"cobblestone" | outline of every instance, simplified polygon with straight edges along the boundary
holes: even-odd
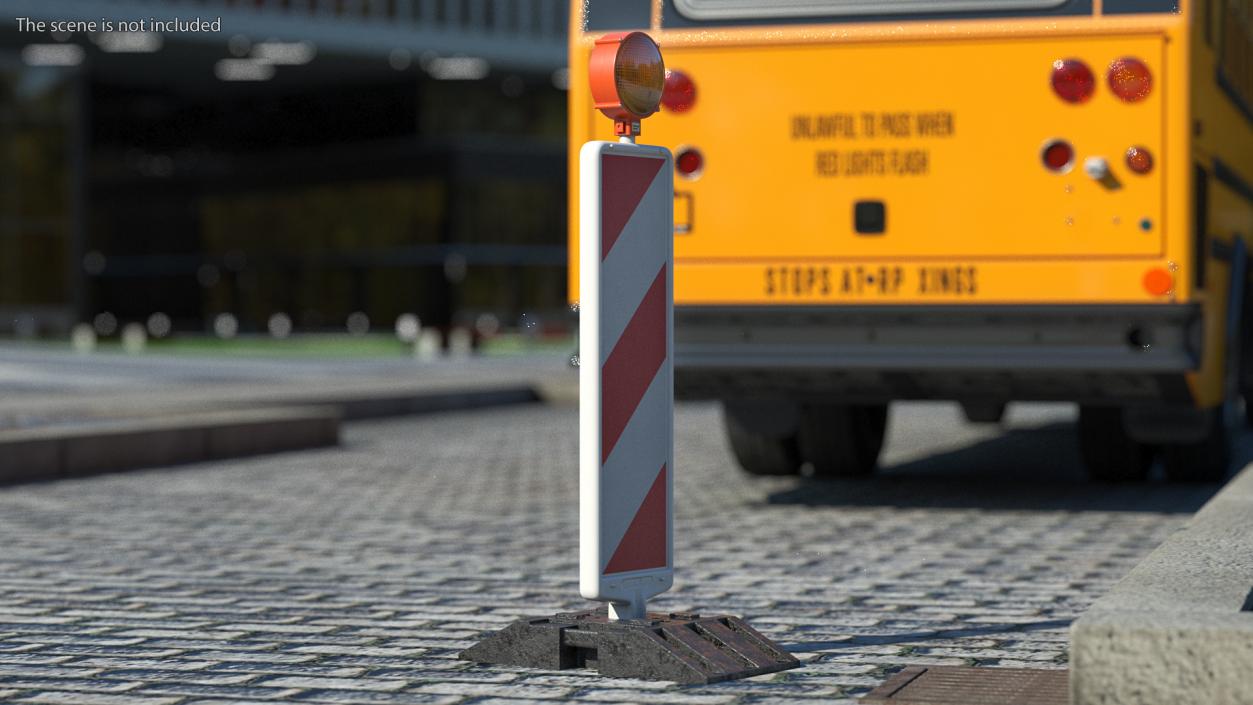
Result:
[[[917,664],[1065,667],[1067,625],[1088,604],[1189,516],[1215,488],[1163,486],[1098,487],[1080,480],[1063,410],[1029,408],[1012,416],[1006,430],[964,425],[950,406],[909,404],[895,411],[883,472],[875,478],[821,483],[795,478],[747,478],[734,469],[714,405],[683,405],[678,412],[676,471],[676,585],[652,605],[658,609],[738,614],[803,659],[804,668],[743,681],[694,688],[570,673],[479,666],[455,660],[458,651],[518,617],[586,607],[577,590],[577,416],[571,407],[528,407],[349,425],[342,448],[0,489],[0,702],[127,705],[244,705],[248,702],[502,704],[563,701],[713,704],[851,702],[903,666]]]

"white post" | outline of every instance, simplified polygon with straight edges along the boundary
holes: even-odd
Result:
[[[670,588],[673,581],[672,496],[673,492],[673,158],[665,148],[635,144],[626,137],[619,142],[590,142],[581,148],[580,163],[580,592],[586,598],[608,602],[609,619],[645,619],[645,600]]]

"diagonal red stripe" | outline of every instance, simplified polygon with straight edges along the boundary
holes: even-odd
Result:
[[[667,265],[663,265],[605,362],[602,371],[601,428],[602,465],[609,456],[643,396],[665,359],[667,350],[666,311],[666,289]]]
[[[604,574],[664,567],[667,563],[667,500],[666,465],[663,464],[657,477],[648,492],[605,569]]]
[[[601,243],[602,261],[607,255],[662,166],[664,160],[648,157],[632,157],[609,155],[602,155],[601,172]]]

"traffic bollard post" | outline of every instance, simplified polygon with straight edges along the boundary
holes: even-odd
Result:
[[[610,34],[597,40],[591,59],[591,80],[596,107],[613,120],[619,142],[591,141],[580,150],[580,301],[579,493],[580,501],[580,592],[583,597],[608,603],[604,608],[519,620],[462,653],[460,658],[480,662],[553,669],[594,668],[604,675],[705,684],[799,667],[794,657],[734,616],[647,612],[646,600],[671,588],[674,574],[673,547],[673,169],[671,152],[663,147],[634,144],[642,120],[658,109],[665,73],[660,49],[641,31]]]

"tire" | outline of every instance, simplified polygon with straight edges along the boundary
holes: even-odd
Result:
[[[1141,481],[1146,480],[1154,459],[1154,446],[1131,439],[1123,426],[1123,410],[1117,407],[1081,406],[1077,430],[1079,450],[1090,479],[1099,482],[1122,482]]]
[[[799,474],[801,462],[794,425],[783,424],[773,428],[761,423],[754,423],[760,415],[761,408],[727,401],[724,405],[724,423],[732,452],[741,468],[750,475],[763,476],[783,476]]]
[[[886,429],[887,405],[849,405],[823,404],[806,406],[801,409],[798,437],[801,458],[812,465],[815,477],[823,478],[863,476],[873,473],[882,447]]]
[[[1163,466],[1168,480],[1182,483],[1205,482],[1221,482],[1226,478],[1232,456],[1232,444],[1234,433],[1249,420],[1246,414],[1242,414],[1241,398],[1245,391],[1243,375],[1245,371],[1247,332],[1243,324],[1249,320],[1249,310],[1244,308],[1241,317],[1241,330],[1231,335],[1223,384],[1223,404],[1207,411],[1206,436],[1195,442],[1166,444],[1162,449]]]
[[[981,403],[962,403],[961,407],[966,420],[970,423],[980,423],[997,424],[1003,421],[1007,405],[1004,403],[985,402]]]
[[[1220,482],[1225,479],[1231,459],[1231,437],[1221,407],[1210,411],[1209,430],[1205,438],[1197,442],[1187,443],[1167,444],[1162,447],[1162,459],[1167,479],[1173,482]]]
[[[1253,428],[1253,283],[1246,282],[1246,291],[1243,304],[1241,328],[1242,334],[1239,338],[1238,367],[1237,375],[1239,390],[1244,402],[1244,423],[1249,428]],[[1253,260],[1246,265],[1253,270]]]

